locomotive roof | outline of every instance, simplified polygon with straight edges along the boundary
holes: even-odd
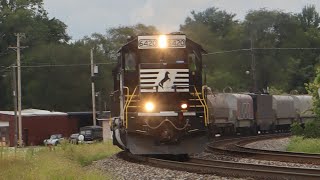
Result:
[[[118,51],[118,53],[125,50],[132,49],[138,49],[138,45],[137,47],[138,41],[138,36],[135,37],[131,40],[121,47],[120,48]],[[186,38],[186,44],[187,48],[189,47],[190,49],[190,47],[194,49],[197,49],[202,53],[206,54],[208,52],[204,50],[201,45],[195,42],[188,38]],[[173,34],[166,34],[169,35],[177,35],[172,33]],[[178,34],[181,35],[185,35],[183,34]]]

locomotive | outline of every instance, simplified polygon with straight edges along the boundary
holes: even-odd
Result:
[[[312,96],[306,95],[275,95],[263,94],[245,93],[241,94],[237,93],[219,93],[215,94],[211,93],[207,95],[208,101],[210,124],[209,126],[211,134],[232,135],[239,133],[242,135],[254,135],[258,133],[270,133],[283,131],[287,131],[290,129],[290,125],[295,121],[302,124],[315,119],[315,115],[312,110],[312,105],[313,103]]]
[[[173,33],[165,35],[157,35],[139,36],[132,39],[122,46],[118,52],[118,61],[116,66],[113,70],[114,90],[111,95],[112,99],[111,116],[111,127],[113,134],[113,144],[134,154],[166,154],[183,155],[202,151],[207,141],[207,128],[209,123],[208,110],[205,93],[205,86],[202,79],[202,54],[206,52],[201,46],[180,33]]]

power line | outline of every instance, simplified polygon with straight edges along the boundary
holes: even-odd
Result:
[[[320,50],[320,48],[313,48],[299,47],[293,47],[291,48],[252,48],[255,50]]]
[[[239,49],[230,50],[222,51],[213,52],[205,54],[203,54],[204,56],[209,55],[219,54],[230,53],[242,51],[260,50],[320,50],[320,48],[315,48],[299,47],[295,47],[289,48],[291,47],[280,48],[276,48],[272,47],[270,48],[261,48]]]
[[[19,67],[26,68],[33,68],[48,67],[69,67],[84,66],[89,66],[92,64],[88,63],[84,63],[86,64],[51,64],[35,65],[23,65]],[[94,63],[97,65],[109,65],[116,64],[116,62],[112,62],[108,63]],[[14,66],[12,67],[16,67],[18,66]]]
[[[12,65],[5,67],[6,66],[1,66],[4,68],[0,69],[0,72],[7,72],[8,70],[9,69],[13,67],[13,65]]]
[[[236,52],[243,51],[251,51],[251,49],[234,49],[236,50],[232,50],[220,51],[214,52],[203,54],[204,56],[209,55],[219,54],[228,53]]]

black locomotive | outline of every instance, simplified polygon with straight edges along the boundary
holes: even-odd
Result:
[[[198,44],[189,39],[183,34],[176,34],[140,36],[133,39],[120,48],[117,66],[113,69],[114,87],[114,92],[111,94],[112,98],[112,122],[111,126],[113,133],[113,143],[123,149],[128,150],[134,154],[185,154],[194,153],[202,151],[207,140],[206,134],[209,122],[208,118],[208,109],[205,98],[205,92],[202,77],[202,53],[205,53],[202,47]]]

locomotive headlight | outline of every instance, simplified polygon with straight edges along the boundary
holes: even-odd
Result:
[[[158,46],[161,48],[167,48],[168,47],[167,40],[167,36],[165,35],[160,35],[159,38],[158,42]]]
[[[147,102],[145,105],[145,110],[149,112],[153,111],[155,106],[154,105],[152,102]]]
[[[182,103],[184,104],[181,104],[181,108],[183,109],[187,109],[188,105],[186,103]]]

